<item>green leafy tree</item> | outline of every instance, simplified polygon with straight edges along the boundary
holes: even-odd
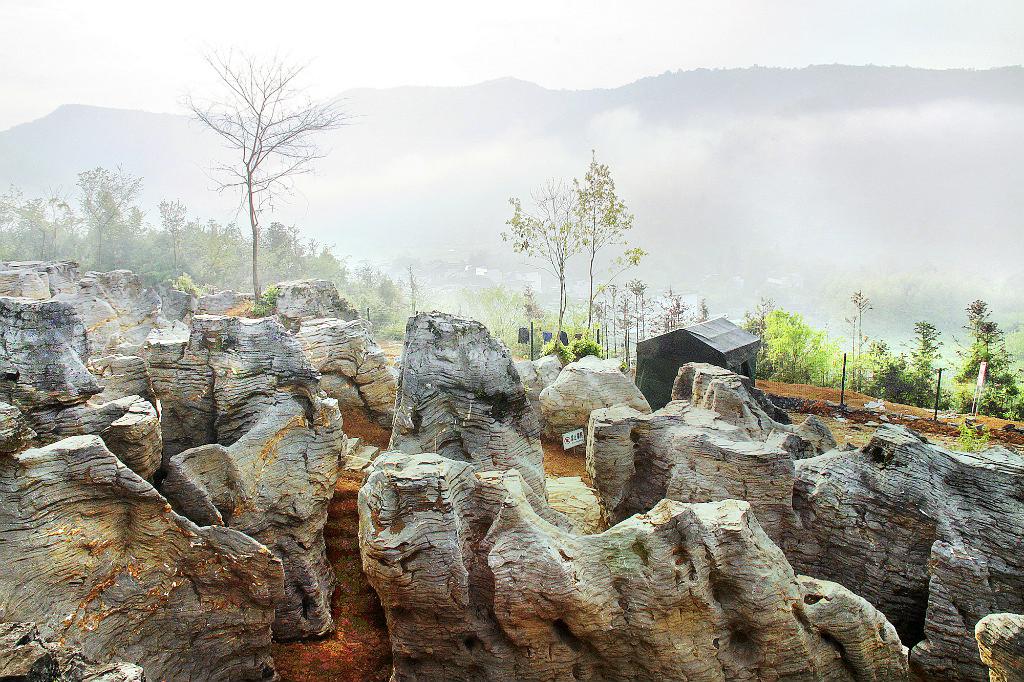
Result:
[[[970,345],[960,351],[961,367],[955,379],[960,385],[954,395],[954,403],[960,412],[969,412],[974,401],[974,387],[982,361],[987,363],[986,383],[977,406],[979,412],[990,416],[1015,419],[1024,418],[1024,401],[1018,380],[1013,370],[1013,359],[1006,346],[1005,333],[992,318],[992,312],[984,300],[975,300],[966,308],[967,322],[964,328],[969,333]]]
[[[509,199],[514,214],[505,222],[509,230],[502,232],[503,240],[510,242],[514,251],[539,260],[543,263],[542,268],[559,281],[559,303],[556,339],[562,330],[568,300],[566,284],[566,267],[570,259],[579,253],[584,244],[577,219],[576,194],[568,191],[560,181],[550,181],[532,194],[534,209],[527,211],[517,197]]]
[[[596,161],[596,154],[592,149],[592,159],[583,180],[574,179],[575,199],[575,208],[580,227],[581,240],[584,253],[588,256],[589,289],[587,329],[593,327],[593,310],[595,295],[595,262],[599,252],[609,246],[625,243],[625,235],[633,225],[633,216],[628,210],[624,201],[618,197],[609,167]]]
[[[800,314],[777,309],[765,316],[765,328],[763,339],[771,374],[763,378],[790,383],[812,383],[827,375],[834,369],[835,359],[839,352],[838,344],[829,339],[825,331],[815,329],[805,322]]]
[[[776,308],[776,304],[772,299],[762,297],[754,309],[745,313],[742,326],[745,330],[763,341],[758,353],[756,374],[756,378],[768,379],[774,372],[769,358],[768,345],[764,341],[767,330],[767,318]]]
[[[131,256],[134,244],[143,232],[143,213],[136,203],[142,190],[142,179],[125,172],[119,168],[113,171],[101,167],[79,173],[78,184],[80,195],[79,206],[89,241],[92,247],[92,266],[99,270],[110,270],[119,267],[133,267],[135,263]]]

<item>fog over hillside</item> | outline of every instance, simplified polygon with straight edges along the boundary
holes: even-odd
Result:
[[[299,193],[273,217],[300,226],[308,235],[334,244],[339,253],[381,261],[402,257],[465,256],[494,268],[519,263],[499,240],[511,196],[525,196],[546,178],[582,175],[592,149],[611,166],[619,191],[637,218],[631,241],[651,252],[640,274],[653,284],[706,294],[715,310],[738,314],[763,294],[802,308],[814,318],[835,325],[850,287],[885,290],[893,302],[876,316],[891,329],[928,316],[949,330],[958,324],[961,306],[973,298],[988,297],[1003,316],[1024,315],[1020,292],[1024,286],[1024,69],[1017,67],[982,71],[868,67],[822,66],[796,70],[761,68],[664,73],[611,90],[553,91],[508,78],[469,87],[362,89],[344,92],[353,123],[329,136],[330,155],[319,164],[316,176],[299,179]],[[41,119],[0,132],[0,185],[14,184],[33,194],[60,185],[73,192],[75,173],[94,166],[116,166],[145,177],[145,197],[152,221],[160,198],[181,198],[199,217],[232,218],[237,200],[212,192],[205,171],[221,151],[218,143],[183,116],[68,105]]]

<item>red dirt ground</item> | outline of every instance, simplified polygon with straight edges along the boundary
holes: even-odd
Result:
[[[319,640],[289,643],[275,643],[273,649],[274,662],[283,682],[375,682],[388,680],[391,666],[391,649],[383,611],[376,595],[362,572],[358,544],[357,494],[362,484],[362,475],[352,472],[342,472],[329,508],[325,536],[329,560],[337,575],[338,585],[332,600],[332,611],[336,626],[335,632]],[[343,415],[345,433],[350,437],[358,437],[367,443],[386,448],[388,432],[357,412]]]

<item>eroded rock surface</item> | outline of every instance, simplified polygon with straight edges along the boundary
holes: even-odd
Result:
[[[328,280],[318,279],[305,279],[283,282],[276,285],[278,290],[276,312],[286,326],[295,327],[302,319],[335,318],[347,321],[354,320],[357,316],[356,310],[339,293],[334,283]]]
[[[980,453],[955,453],[927,443],[923,438],[903,427],[882,426],[866,446],[854,452],[834,452],[797,462],[794,505],[805,531],[787,550],[791,561],[798,571],[840,582],[886,613],[911,649],[912,666],[927,679],[984,680],[986,675],[974,638],[975,624],[988,613],[1024,611],[1024,554],[1019,550],[1024,531],[1024,459],[1008,450],[996,447]]]
[[[251,310],[254,300],[253,293],[242,293],[231,290],[225,290],[214,293],[202,295],[197,298],[195,305],[195,315],[225,315],[234,316],[246,314]]]
[[[111,355],[90,358],[87,365],[91,373],[99,379],[103,389],[97,399],[107,402],[134,395],[144,399],[155,405],[156,399],[146,361],[142,357],[136,356]]]
[[[586,427],[591,413],[595,410],[622,404],[642,412],[651,412],[649,404],[632,380],[620,371],[617,360],[602,360],[594,356],[588,356],[565,366],[551,385],[541,391],[539,400],[544,432],[547,437],[558,438],[562,433]]]
[[[280,562],[260,543],[234,530],[218,527],[200,527],[174,512],[161,495],[117,459],[97,436],[77,436],[43,447],[0,456],[0,576],[0,612],[5,619],[40,623],[89,659],[141,664],[150,680],[267,680],[274,676],[270,653],[271,627],[283,580]]]
[[[743,430],[752,440],[763,441],[775,437],[774,444],[784,447],[797,458],[813,456],[836,448],[837,444],[830,430],[815,415],[809,415],[801,425],[793,425],[784,411],[774,406],[765,394],[752,386],[749,379],[723,368],[705,363],[687,363],[680,368],[673,386],[672,400],[683,400],[717,414],[718,418]],[[786,433],[796,435],[800,440],[784,438]]]
[[[311,396],[318,391],[318,374],[306,359],[298,342],[278,323],[271,318],[253,319],[233,317],[198,315],[193,318],[188,340],[150,338],[143,352],[148,361],[154,390],[163,407],[163,435],[165,463],[173,455],[190,448],[213,443],[228,445],[236,441],[252,427],[265,410],[276,404],[280,392]]]
[[[539,420],[541,419],[540,400],[540,395],[542,391],[553,383],[562,369],[561,361],[553,355],[546,355],[533,361],[525,360],[515,362],[515,366],[520,375],[523,384],[526,390],[528,398]]]
[[[77,283],[81,277],[78,264],[72,261],[13,261],[0,264],[0,270],[8,272],[30,272],[45,280],[49,292],[48,298],[63,293],[73,293],[77,288]]]
[[[578,476],[548,478],[546,482],[548,501],[552,508],[566,516],[575,532],[579,534],[589,534],[601,532],[606,526],[602,519],[601,510],[595,491]]]
[[[40,300],[46,299],[51,296],[49,287],[48,276],[46,272],[37,272],[33,270],[4,270],[0,264],[0,296],[19,297]]]
[[[176,510],[201,525],[224,525],[238,530],[266,545],[284,564],[285,596],[278,606],[274,629],[276,638],[289,639],[326,634],[333,626],[329,603],[337,581],[327,560],[323,529],[339,471],[339,456],[344,450],[341,415],[334,400],[282,395],[239,440],[228,446],[213,444],[186,450],[171,457],[161,489]]]
[[[392,638],[396,679],[497,680],[843,680],[907,680],[907,660],[894,630],[874,608],[839,585],[797,579],[783,555],[762,530],[745,502],[686,504],[664,500],[648,513],[633,517],[598,535],[580,536],[547,523],[534,510],[519,471],[478,472],[472,462],[456,461],[432,454],[412,455],[389,453],[379,456],[360,494],[360,539],[364,571],[382,599]]]
[[[6,682],[145,682],[145,675],[141,667],[129,663],[117,662],[103,664],[87,659],[76,648],[44,638],[35,623],[24,623],[0,622],[0,678]]]
[[[524,388],[509,351],[501,341],[494,339],[482,324],[443,313],[434,312],[417,314],[408,322],[398,389],[399,393],[390,449],[408,453],[434,452],[448,459],[469,462],[479,471],[519,469],[535,504],[544,508],[544,485],[543,454],[539,438],[539,424],[529,405]]]
[[[983,663],[989,668],[990,682],[1024,682],[1024,615],[1001,613],[987,616],[979,621],[975,631]]]
[[[101,386],[84,365],[89,348],[85,327],[74,307],[67,303],[53,300],[37,301],[20,298],[0,297],[0,399],[17,407],[30,419],[40,409],[78,404],[101,391]]]
[[[392,428],[397,392],[397,373],[389,364],[385,355],[371,335],[372,326],[367,320],[314,319],[303,321],[295,336],[314,368],[321,372],[321,387],[345,409],[362,409],[373,420],[388,429]]]
[[[761,525],[775,542],[781,545],[797,524],[792,505],[795,468],[791,455],[781,447],[749,438],[746,431],[724,420],[717,414],[682,401],[674,401],[651,415],[622,405],[593,411],[588,429],[587,468],[597,490],[604,516],[610,526],[638,513],[645,513],[664,498],[686,502],[708,502],[729,499],[741,499],[749,502]]]
[[[161,317],[161,300],[156,291],[144,285],[140,276],[127,270],[116,270],[108,272],[87,272],[77,283],[77,289],[58,293],[55,298],[73,305],[82,319],[89,339],[91,352],[97,354],[119,353],[130,354],[138,352],[151,330],[166,323]]]

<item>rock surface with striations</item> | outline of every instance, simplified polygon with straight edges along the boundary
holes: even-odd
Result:
[[[345,409],[362,409],[374,421],[388,429],[393,425],[397,388],[397,373],[389,364],[384,353],[371,336],[371,324],[365,320],[346,321],[341,319],[327,318],[302,321],[295,336],[313,366],[321,375],[321,387]]]
[[[650,406],[633,381],[620,371],[617,360],[602,360],[594,356],[588,356],[564,366],[554,382],[540,392],[539,401],[544,433],[549,438],[559,438],[562,433],[586,427],[591,413],[595,410],[622,404],[642,412],[651,412]]]
[[[7,620],[38,623],[92,660],[133,662],[144,667],[148,679],[178,681],[268,680],[274,677],[270,648],[274,606],[282,589],[282,564],[262,545],[237,531],[218,527],[200,527],[173,511],[164,498],[149,484],[121,463],[96,436],[75,436],[41,448],[0,456],[0,573],[0,613]]]
[[[975,631],[982,660],[989,669],[990,682],[1024,682],[1024,615],[1016,614],[1000,613],[987,616],[978,622]]]
[[[297,327],[303,319],[335,318],[347,321],[356,319],[358,313],[347,300],[340,296],[334,282],[322,279],[305,279],[277,283],[277,294],[276,311],[282,323],[291,328]]]
[[[478,472],[471,463],[428,454],[385,453],[378,458],[359,496],[361,549],[365,574],[382,599],[392,640],[396,679],[497,680],[689,680],[693,682],[732,680],[907,680],[906,656],[893,627],[871,605],[838,585],[798,578],[743,501],[695,504],[662,501],[647,514],[633,517],[600,534],[581,536],[546,523],[533,509],[519,471]]]
[[[98,663],[83,656],[77,648],[44,638],[36,624],[23,622],[0,622],[0,680],[7,682],[145,682],[145,672],[137,665],[122,662]]]
[[[248,533],[268,546],[284,563],[286,591],[278,607],[275,635],[282,640],[322,634],[333,628],[329,602],[336,582],[326,561],[323,529],[345,447],[337,402],[322,396],[317,373],[304,355],[298,342],[275,320],[196,315],[188,340],[150,340],[146,347],[154,388],[163,407],[164,459],[164,491],[179,509],[199,524],[221,523]]]
[[[886,426],[878,429],[869,443],[858,451],[829,453],[797,462],[794,507],[805,530],[787,550],[791,563],[801,572],[842,583],[887,614],[911,650],[911,666],[926,679],[984,680],[986,675],[975,640],[975,625],[988,613],[1024,611],[1024,554],[1019,550],[1024,531],[1024,458],[1000,447],[977,453],[955,453],[933,445],[904,427]]]

